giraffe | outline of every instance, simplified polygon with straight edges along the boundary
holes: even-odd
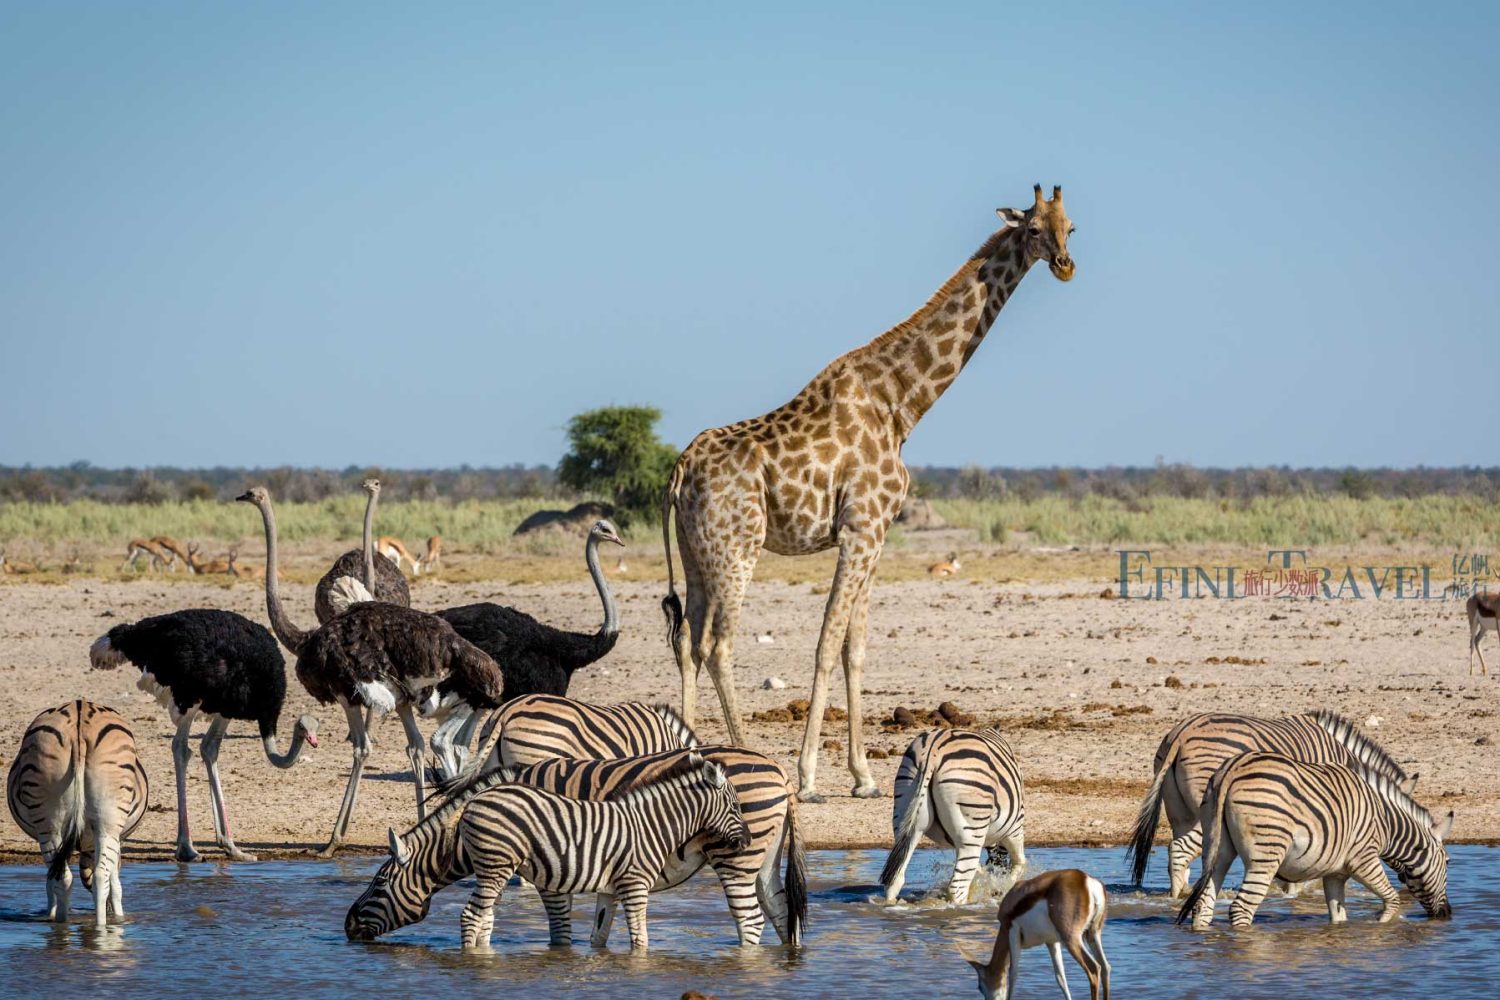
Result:
[[[820,731],[835,656],[842,655],[847,691],[849,735],[848,760],[857,798],[881,795],[864,757],[861,698],[870,584],[890,525],[904,502],[910,480],[900,450],[917,422],[958,375],[1031,265],[1045,259],[1056,279],[1069,281],[1075,270],[1066,245],[1072,230],[1058,186],[1048,201],[1037,184],[1030,209],[997,209],[1003,224],[915,314],[883,334],[832,362],[789,402],[765,415],[699,433],[678,458],[664,496],[662,516],[670,589],[662,604],[682,682],[682,712],[691,726],[695,718],[697,677],[705,665],[718,693],[733,744],[745,745],[733,674],[734,638],[743,599],[762,548],[789,556],[838,548],[837,564],[818,641],[807,725],[798,764],[800,800],[823,802],[815,787]],[[686,591],[686,622],[673,575],[670,526],[674,508]]]

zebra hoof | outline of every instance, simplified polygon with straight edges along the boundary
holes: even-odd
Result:
[[[869,787],[856,786],[852,791],[852,796],[856,798],[869,799],[879,798],[883,794],[879,787],[873,785]]]

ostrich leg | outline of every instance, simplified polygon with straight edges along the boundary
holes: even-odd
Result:
[[[413,708],[410,704],[404,703],[399,705],[397,710],[406,732],[408,744],[408,755],[412,765],[415,788],[418,822],[422,821],[426,814],[425,769],[423,758],[424,750],[424,742],[416,722]]]
[[[200,742],[200,753],[208,775],[213,807],[213,818],[217,843],[233,861],[255,861],[255,856],[241,850],[233,841],[223,792],[217,765],[222,740],[229,723],[222,716],[216,716]]]
[[[315,854],[321,858],[330,858],[344,841],[348,824],[354,808],[365,759],[370,753],[369,743],[360,708],[345,703],[344,707],[349,727],[349,739],[353,747],[353,760],[350,776],[329,843]]]
[[[172,740],[172,746],[177,796],[178,818],[175,859],[180,862],[191,862],[199,860],[200,854],[192,847],[187,810],[187,765],[191,757],[191,749],[189,745],[189,730],[198,710],[190,709],[180,716],[177,723],[177,731]]]

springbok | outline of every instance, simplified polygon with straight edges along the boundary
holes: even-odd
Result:
[[[1487,630],[1493,630],[1500,636],[1500,593],[1492,595],[1474,594],[1467,599],[1466,608],[1470,638],[1469,672],[1472,676],[1474,655],[1478,653],[1482,674],[1488,675],[1480,644],[1483,633]]]
[[[947,559],[933,564],[928,567],[928,574],[935,577],[943,577],[956,575],[961,566],[957,553],[950,553]]]
[[[415,575],[419,575],[424,572],[430,573],[434,572],[441,562],[442,544],[441,535],[435,535],[428,537],[426,552],[415,564]]]
[[[420,562],[410,552],[398,538],[387,536],[381,536],[376,542],[376,551],[395,565],[397,569],[401,569],[404,561],[412,566],[413,575],[420,575]]]
[[[1089,980],[1091,1000],[1104,1000],[1110,996],[1110,966],[1102,946],[1102,930],[1106,919],[1107,899],[1103,884],[1079,869],[1066,869],[1044,873],[1014,885],[998,905],[999,928],[993,950],[988,962],[974,958],[959,944],[959,951],[977,972],[979,990],[986,1000],[997,1000],[1002,994],[1008,1000],[1014,997],[1021,950],[1038,945],[1046,945],[1051,955],[1057,982],[1067,1000],[1071,1000],[1062,960],[1063,946],[1084,970]]]
[[[144,557],[149,559],[148,568],[154,569],[167,565],[169,558],[168,553],[153,541],[142,538],[132,539],[128,544],[126,558],[119,568],[122,573],[127,567],[133,570],[140,559]]]
[[[168,571],[177,572],[177,561],[180,557],[185,564],[189,564],[188,551],[191,547],[185,548],[181,542],[171,536],[161,535],[152,537],[150,541],[166,554]]]

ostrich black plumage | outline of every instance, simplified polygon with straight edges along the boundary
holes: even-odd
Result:
[[[221,741],[231,720],[256,722],[268,760],[279,769],[293,766],[305,745],[317,746],[317,720],[304,716],[296,721],[291,748],[284,755],[277,750],[277,726],[286,691],[285,660],[267,629],[233,612],[211,609],[189,609],[116,626],[92,645],[89,658],[96,669],[113,669],[128,660],[142,671],[137,686],[157,696],[178,728],[172,742],[178,808],[177,861],[198,861],[188,828],[186,789],[190,727],[200,713],[211,720],[199,746],[210,783],[216,841],[233,860],[244,861],[255,859],[234,845],[217,766]]]
[[[604,620],[598,631],[588,633],[568,632],[542,623],[522,611],[492,603],[480,603],[436,611],[462,636],[488,654],[500,668],[504,677],[504,700],[531,694],[566,696],[572,673],[603,658],[614,648],[619,634],[618,609],[599,563],[598,547],[602,540],[624,545],[612,523],[600,519],[590,528],[585,547],[586,565],[602,603]],[[459,773],[478,718],[463,707],[448,685],[439,685],[429,713],[446,719],[433,739],[439,778],[447,778]]]
[[[422,738],[412,708],[436,685],[447,681],[458,699],[474,708],[498,707],[504,686],[500,671],[486,654],[459,636],[447,622],[432,615],[385,602],[371,601],[356,603],[313,632],[304,632],[290,622],[281,603],[276,579],[277,559],[276,523],[270,495],[259,486],[236,498],[259,507],[264,523],[267,556],[266,601],[273,632],[286,648],[297,656],[296,676],[312,696],[324,704],[339,704],[345,711],[353,747],[353,767],[329,843],[318,854],[329,857],[343,841],[356,799],[365,759],[371,748],[361,706],[382,714],[395,710],[404,724],[413,773],[419,821],[425,814],[425,782]]]
[[[318,582],[315,591],[315,614],[320,624],[325,624],[340,611],[332,595],[335,584],[340,577],[351,577],[359,580],[375,600],[410,607],[410,588],[403,573],[387,559],[373,560],[373,519],[381,488],[380,480],[372,478],[361,483],[367,499],[363,525],[363,543],[361,549],[349,551],[340,556]]]

